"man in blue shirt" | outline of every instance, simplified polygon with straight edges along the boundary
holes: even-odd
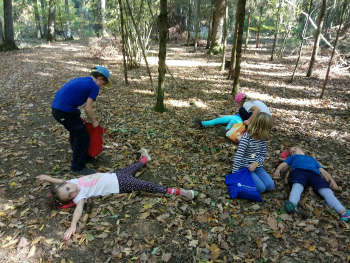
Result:
[[[79,106],[85,105],[84,109],[88,117],[92,123],[93,127],[97,127],[99,123],[93,110],[92,106],[99,93],[99,89],[108,84],[110,75],[109,70],[102,66],[96,66],[92,71],[88,77],[82,77],[76,78],[68,82],[59,89],[56,94],[52,103],[52,111],[53,117],[69,131],[70,135],[70,142],[73,153],[71,168],[71,172],[76,174],[85,175],[94,173],[96,171],[86,168],[86,163],[88,156],[88,152],[90,141],[89,135],[85,126],[81,120]]]

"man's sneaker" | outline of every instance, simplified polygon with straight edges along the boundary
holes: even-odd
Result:
[[[350,210],[348,210],[341,215],[341,220],[345,222],[348,222],[350,219]]]
[[[141,153],[141,159],[143,156],[147,158],[147,161],[151,161],[152,160],[147,150],[148,149],[142,148],[139,150],[140,155]]]
[[[194,190],[192,190],[180,189],[180,195],[189,200],[193,200],[198,194],[198,192]]]
[[[202,129],[205,127],[202,125],[202,121],[197,117],[195,117],[193,121],[196,127],[197,128]]]
[[[71,173],[75,175],[88,175],[96,173],[94,170],[86,168],[84,168],[80,170],[71,170]]]

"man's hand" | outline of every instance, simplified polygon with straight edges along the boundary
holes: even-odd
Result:
[[[93,121],[92,124],[94,128],[98,127],[99,126],[99,122],[96,120],[97,121]]]
[[[250,172],[254,172],[258,165],[257,162],[252,162],[254,163],[249,164],[248,169]]]
[[[70,229],[69,227],[64,234],[64,240],[66,240],[70,239],[70,238],[76,231],[76,225],[72,225],[74,226],[71,225]]]

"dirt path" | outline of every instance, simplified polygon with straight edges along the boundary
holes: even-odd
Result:
[[[259,204],[241,200],[230,200],[223,178],[229,171],[236,146],[217,135],[218,128],[196,130],[192,124],[193,117],[211,118],[220,114],[231,114],[234,110],[230,95],[232,82],[226,79],[226,73],[218,72],[220,57],[207,57],[204,49],[194,55],[189,47],[171,44],[168,49],[168,66],[178,82],[167,76],[166,101],[168,112],[161,114],[153,112],[154,99],[144,67],[129,72],[131,83],[127,88],[123,83],[122,66],[118,52],[109,47],[100,52],[95,42],[58,43],[1,54],[0,97],[0,262],[134,262],[206,262],[212,259],[224,262],[347,262],[350,249],[348,226],[340,222],[337,216],[319,197],[307,192],[301,202],[310,215],[308,219],[287,215],[282,208],[289,191],[282,179],[276,179],[277,190],[263,195],[264,202]],[[105,148],[94,168],[103,171],[124,166],[136,160],[136,151],[142,146],[148,147],[154,159],[139,177],[166,185],[197,189],[202,194],[193,202],[185,202],[177,198],[138,193],[94,199],[87,216],[82,220],[81,231],[69,242],[62,242],[62,234],[69,224],[72,211],[50,211],[46,205],[48,185],[39,185],[34,178],[42,172],[62,178],[73,178],[68,174],[71,157],[67,133],[51,117],[50,105],[54,94],[60,86],[73,77],[86,75],[95,64],[105,64],[112,72],[112,86],[101,91],[97,104],[97,112],[113,136],[113,140],[107,140]],[[348,73],[333,75],[324,100],[317,99],[324,73],[322,66],[317,69],[314,78],[306,79],[300,74],[293,85],[288,82],[293,66],[290,57],[271,63],[267,51],[250,49],[242,65],[242,88],[249,96],[263,100],[270,108],[274,116],[275,124],[270,142],[266,167],[270,174],[280,161],[279,152],[290,144],[300,144],[315,155],[344,189],[336,194],[346,207],[350,207],[349,177],[350,145],[349,133],[350,127]],[[152,50],[150,60],[155,83],[157,79],[157,54]],[[304,60],[302,67],[308,67]]]

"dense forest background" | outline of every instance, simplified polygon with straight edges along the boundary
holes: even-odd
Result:
[[[349,226],[312,191],[305,190],[300,205],[307,215],[289,214],[282,208],[290,190],[284,178],[275,178],[276,190],[262,195],[264,202],[258,203],[230,198],[224,180],[230,170],[237,145],[219,135],[221,127],[198,129],[193,125],[194,117],[208,119],[237,112],[232,95],[244,91],[249,97],[263,101],[272,111],[274,122],[264,166],[270,175],[282,160],[280,153],[289,146],[299,145],[318,160],[342,189],[335,194],[346,207],[350,209],[350,81],[350,0],[53,0],[0,0],[0,163],[0,262],[245,262],[350,262]],[[47,205],[48,184],[40,184],[34,177],[43,173],[59,178],[72,179],[69,170],[71,155],[67,131],[52,119],[50,104],[54,95],[61,86],[72,78],[87,75],[96,64],[106,66],[111,72],[111,85],[102,89],[96,102],[96,112],[99,120],[112,136],[104,138],[104,149],[90,168],[103,172],[121,168],[137,160],[139,147],[147,147],[153,159],[137,176],[160,184],[194,189],[200,191],[197,199],[187,202],[175,197],[141,193],[123,194],[94,199],[87,206],[77,232],[70,241],[63,241],[62,236],[72,217],[72,209],[50,210]]]

